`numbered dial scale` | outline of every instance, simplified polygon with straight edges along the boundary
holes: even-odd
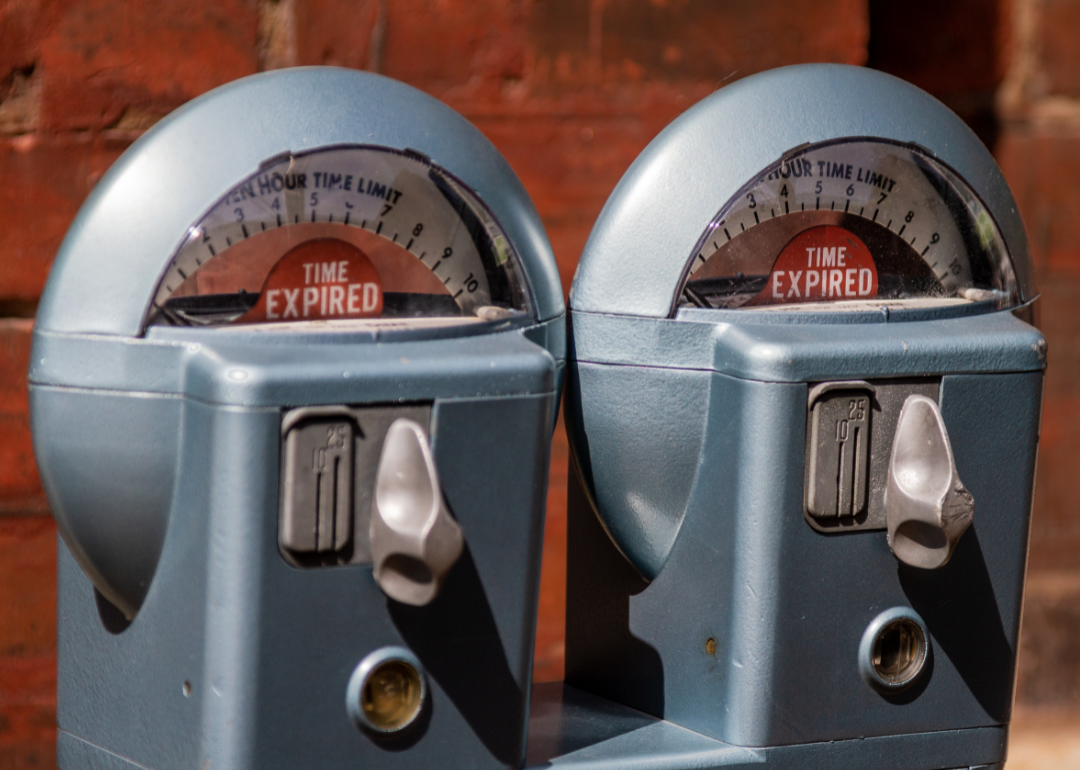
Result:
[[[903,308],[981,303],[994,310],[1020,304],[1020,293],[1013,267],[995,222],[965,182],[921,148],[876,139],[854,138],[796,148],[764,171],[722,208],[703,234],[689,263],[681,292],[681,306],[734,309],[853,310],[881,306]]]
[[[223,197],[189,231],[159,283],[148,317],[149,324],[186,325],[361,321],[378,325],[429,325],[532,316],[530,296],[520,263],[506,236],[485,206],[458,180],[420,154],[364,145],[322,149],[273,159]]]

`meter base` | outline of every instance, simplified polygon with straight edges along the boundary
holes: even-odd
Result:
[[[546,683],[533,687],[526,768],[569,770],[597,770],[613,768],[624,770],[702,770],[706,768],[774,768],[778,770],[839,770],[846,768],[871,770],[998,770],[1004,763],[1007,727],[991,727],[764,748],[740,747],[718,741],[562,683]],[[143,766],[62,730],[57,735],[57,765],[62,768],[92,768],[96,770],[146,770]]]
[[[565,770],[598,770],[617,767],[621,770],[700,770],[706,768],[775,768],[779,770],[839,770],[846,768],[865,770],[996,770],[1004,765],[1007,727],[989,727],[760,748],[733,746],[559,682],[533,686],[526,767]]]

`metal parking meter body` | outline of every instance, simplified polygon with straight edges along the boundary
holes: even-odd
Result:
[[[713,748],[748,747],[750,754],[714,760],[717,765],[888,768],[962,768],[1002,763],[1010,715],[1045,360],[1045,339],[1028,323],[1034,291],[1030,253],[1014,200],[990,154],[956,116],[922,91],[882,73],[838,65],[808,65],[767,72],[723,89],[682,115],[645,150],[615,189],[590,237],[572,287],[567,419],[577,474],[570,474],[566,683],[713,739]]]
[[[492,145],[459,115],[419,91],[379,76],[325,67],[262,74],[218,89],[173,113],[134,145],[98,184],[61,247],[37,317],[29,378],[32,422],[39,468],[63,540],[59,560],[58,754],[60,767],[165,768],[516,767],[523,760],[549,451],[564,356],[564,310],[556,267],[538,217],[519,181]]]

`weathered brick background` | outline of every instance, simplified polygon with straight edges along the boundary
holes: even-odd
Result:
[[[1080,0],[906,0],[368,0],[0,0],[0,768],[53,767],[55,682],[55,533],[32,461],[24,383],[33,313],[54,253],[79,206],[102,173],[139,134],[168,112],[210,88],[260,70],[306,64],[328,64],[374,70],[416,85],[459,110],[493,140],[522,178],[544,218],[567,288],[585,239],[608,194],[637,153],[675,116],[720,86],[761,70],[790,63],[821,61],[866,64],[907,78],[941,98],[968,121],[999,158],[1020,202],[1031,236],[1043,298],[1040,317],[1051,347],[1018,691],[1021,704],[1080,705],[1080,516],[1074,504],[1080,442],[1080,17]],[[545,681],[562,677],[567,446],[560,426],[553,455],[535,676]]]

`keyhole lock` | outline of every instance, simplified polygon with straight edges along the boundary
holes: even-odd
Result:
[[[346,693],[346,709],[357,726],[372,733],[386,735],[398,733],[415,723],[423,710],[427,695],[427,680],[422,665],[410,650],[396,646],[387,646],[368,654],[355,669],[348,683]]]
[[[874,688],[885,693],[902,691],[916,682],[924,672],[930,651],[930,638],[923,620],[913,609],[905,607],[895,607],[880,614],[870,623],[863,635],[859,650],[859,668],[864,679]]]

